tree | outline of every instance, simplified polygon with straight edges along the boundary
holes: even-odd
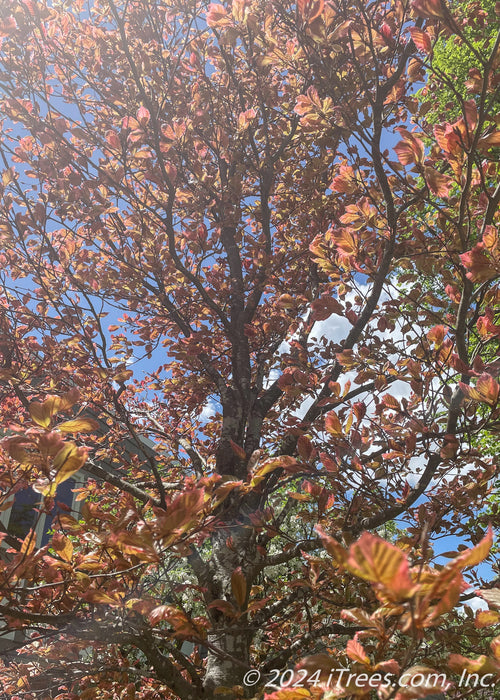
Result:
[[[0,670],[6,694],[24,698],[202,698],[352,696],[421,697],[444,687],[431,675],[440,670],[498,675],[498,595],[474,569],[484,558],[496,567],[491,531],[479,520],[499,465],[474,439],[498,427],[499,187],[497,94],[500,34],[484,55],[453,120],[423,131],[416,86],[432,83],[432,44],[439,36],[465,36],[474,16],[457,16],[440,0],[236,1],[222,5],[168,0],[12,1],[1,3],[1,111],[3,118],[0,229],[2,240],[2,418],[5,429],[0,478],[3,508],[29,483],[40,496],[39,513],[52,512],[60,484],[84,470],[91,475],[78,491],[82,511],[57,515],[49,544],[40,547],[32,529],[23,540],[4,532],[0,612],[19,649]],[[491,610],[461,615],[467,583],[480,586]],[[434,550],[440,538],[452,535],[461,543],[447,567],[438,564]],[[427,680],[427,687],[395,687],[402,676]],[[136,444],[136,455],[125,456],[124,440]],[[331,671],[349,663],[355,677]],[[275,682],[295,687],[269,693]]]
[[[434,97],[430,100],[427,108],[431,107],[425,116],[428,122],[434,124],[441,120],[448,121],[450,117],[450,110],[453,110],[453,120],[459,117],[460,103],[468,99],[468,82],[476,80],[480,77],[476,64],[478,55],[489,54],[494,45],[497,20],[497,8],[495,2],[488,0],[477,2],[455,3],[453,7],[455,12],[468,18],[461,34],[442,35],[436,38],[433,46],[432,57],[433,72],[432,79],[434,83],[430,92]],[[425,100],[425,87],[422,96]]]

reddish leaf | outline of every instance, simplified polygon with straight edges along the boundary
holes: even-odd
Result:
[[[444,0],[412,0],[412,7],[414,11],[418,16],[426,18],[445,18],[446,14],[445,9]]]
[[[347,641],[346,652],[347,656],[353,661],[366,665],[370,665],[370,660],[365,651],[363,647],[359,642],[354,639]]]
[[[499,624],[500,620],[500,613],[496,611],[486,610],[479,610],[476,614],[475,622],[475,626],[479,629]]]
[[[448,197],[452,183],[452,179],[446,175],[441,173],[434,168],[425,165],[424,172],[425,180],[431,192],[438,197]]]
[[[143,106],[141,106],[138,110],[136,115],[137,119],[141,126],[146,126],[148,123],[150,119],[150,113],[148,109]]]
[[[233,572],[231,578],[231,585],[233,594],[236,601],[240,609],[243,608],[246,598],[246,594],[247,586],[245,577],[242,571],[241,567],[237,567]]]
[[[365,532],[356,543],[351,545],[345,566],[349,571],[373,584],[379,585],[393,600],[403,600],[411,596],[415,588],[410,576],[408,560],[404,553],[397,547],[374,535]]]
[[[428,54],[432,51],[432,46],[431,39],[428,33],[423,30],[416,27],[410,27],[409,30],[413,41],[416,47],[420,50]]]
[[[468,399],[486,403],[492,406],[497,405],[500,389],[500,385],[489,373],[483,373],[477,380],[475,386],[471,386],[461,382],[459,382],[459,386],[464,394]]]
[[[313,312],[312,320],[319,321],[329,318],[333,314],[343,315],[344,310],[341,304],[334,298],[330,296],[323,295],[320,299],[314,300],[311,305]]]
[[[500,610],[500,588],[492,588],[490,589],[481,589],[477,591],[478,595],[485,599],[490,607],[495,609]]]
[[[297,0],[297,5],[299,13],[303,20],[310,23],[315,19],[321,15],[324,9],[324,0]]]
[[[82,468],[85,463],[87,456],[86,451],[82,448],[78,447],[73,443],[66,443],[64,447],[55,455],[53,462],[53,466],[56,471],[55,480],[55,484],[59,484],[65,481]]]
[[[58,432],[66,433],[89,432],[93,432],[99,429],[99,423],[93,419],[87,418],[78,418],[61,423],[56,426]]]
[[[230,440],[230,444],[233,451],[239,459],[244,460],[248,459],[245,450],[240,446],[234,442],[235,441]]]
[[[335,437],[343,437],[344,433],[339,419],[337,415],[334,411],[330,411],[325,417],[325,428],[329,434]]]
[[[448,565],[448,567],[459,567],[462,569],[476,565],[482,562],[488,555],[491,549],[493,542],[493,532],[491,527],[489,527],[487,533],[477,545],[470,549],[465,550]]]
[[[231,18],[228,15],[227,11],[223,5],[211,3],[209,6],[206,18],[207,26],[212,27],[223,28],[232,24]]]
[[[300,435],[297,441],[297,449],[300,457],[306,461],[309,461],[314,451],[313,445],[310,439],[305,435]]]
[[[65,536],[61,533],[55,533],[52,538],[51,543],[52,548],[64,561],[69,562],[71,561],[73,554],[73,545],[71,541]]]
[[[401,164],[406,165],[414,163],[422,164],[424,154],[424,145],[421,139],[412,134],[405,129],[401,127],[397,129],[399,133],[404,139],[394,146],[395,151]]]

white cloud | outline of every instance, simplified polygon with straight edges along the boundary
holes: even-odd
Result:
[[[488,610],[488,605],[485,599],[475,596],[465,603],[469,607],[474,611],[481,610]]]
[[[201,423],[205,423],[218,411],[218,407],[216,402],[210,397],[203,407],[201,412],[199,415],[199,419]]]

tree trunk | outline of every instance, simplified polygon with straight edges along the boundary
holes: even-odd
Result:
[[[227,659],[209,649],[204,686],[207,691],[211,692],[223,688],[231,688],[235,686],[243,686],[243,678],[249,667],[250,634],[243,630],[239,627],[233,633],[226,628],[219,633],[208,634],[208,642],[227,655]],[[229,700],[240,695],[224,694],[224,699]]]
[[[240,518],[229,523],[215,534],[212,541],[213,549],[211,564],[214,579],[221,594],[221,599],[228,602],[237,610],[242,610],[237,620],[216,608],[212,609],[213,630],[208,636],[209,647],[204,687],[210,693],[218,689],[244,685],[243,680],[245,674],[250,668],[250,647],[252,639],[252,632],[247,626],[246,609],[249,591],[252,583],[249,579],[249,564],[252,560],[253,541],[252,530],[243,526]],[[231,581],[233,573],[239,566],[246,581],[246,593],[244,603],[240,606],[235,598]],[[225,700],[229,700],[242,695],[224,695]]]

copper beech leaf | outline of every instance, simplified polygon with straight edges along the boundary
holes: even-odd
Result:
[[[320,536],[323,545],[326,550],[334,559],[337,564],[344,565],[348,555],[347,551],[332,537],[326,533],[320,525],[316,525],[315,529]]]
[[[59,424],[56,427],[57,431],[64,433],[91,432],[98,430],[99,424],[96,420],[88,418],[76,418],[78,419],[69,420]]]
[[[59,484],[65,481],[82,468],[85,463],[87,455],[86,451],[82,448],[71,442],[64,445],[55,456],[53,462],[53,466],[56,471],[54,479],[55,484]]]
[[[119,606],[122,604],[122,600],[121,596],[117,594],[111,595],[103,590],[93,588],[86,590],[82,597],[84,601],[94,604],[106,605],[115,606]]]
[[[415,700],[439,693],[445,693],[452,684],[447,679],[446,673],[442,671],[438,671],[433,668],[421,665],[415,665],[402,673],[399,679],[400,688],[394,697],[400,700]]]
[[[158,534],[162,537],[166,537],[172,541],[179,536],[195,523],[199,517],[200,512],[203,508],[205,503],[205,490],[201,488],[183,493],[176,497],[168,507],[166,511],[157,510],[157,526]]]
[[[68,392],[60,396],[54,395],[50,395],[42,402],[35,401],[30,404],[29,408],[31,416],[36,423],[42,427],[47,428],[50,426],[53,417],[59,412],[69,410],[79,399],[80,395],[78,389],[73,389]]]
[[[266,693],[264,696],[264,700],[302,700],[312,698],[310,691],[305,688],[286,688],[275,691],[272,693]]]
[[[487,514],[498,525],[492,496],[497,474],[493,438],[500,421],[499,305],[500,301],[498,57],[494,1],[398,0],[387,2],[220,0],[204,3],[154,0],[2,0],[0,16],[0,268],[1,500],[0,555],[0,626],[17,636],[7,664],[0,663],[0,685],[5,696],[67,693],[139,700],[160,697],[264,696],[276,669],[274,698],[407,700],[443,690],[397,685],[400,674],[426,679],[432,670],[408,665],[445,661],[447,649],[463,653],[470,668],[499,666],[500,642],[486,646],[500,614],[494,592],[482,593],[492,610],[454,614],[467,583],[490,570],[468,571],[490,556],[491,534],[444,565],[435,560],[447,535],[475,538]],[[255,687],[244,687],[244,676],[254,663],[262,675]],[[375,673],[392,675],[391,683],[368,683]],[[291,669],[303,654],[307,679]],[[355,672],[335,688],[340,666]]]
[[[247,588],[246,579],[242,571],[241,567],[237,567],[233,572],[231,576],[231,586],[234,597],[239,607],[242,608],[244,605],[246,598],[246,594]]]
[[[188,637],[193,635],[197,635],[197,631],[190,619],[183,611],[171,605],[161,605],[156,607],[148,613],[147,617],[151,625],[155,627],[164,621],[171,625],[174,629],[175,636],[184,637]]]
[[[428,33],[423,30],[416,27],[410,27],[409,30],[412,39],[418,49],[426,53],[431,53],[432,44],[431,39]]]
[[[500,589],[496,587],[489,589],[481,589],[477,591],[477,594],[485,600],[486,600],[489,606],[497,610],[500,610]]]
[[[370,660],[365,651],[363,647],[356,639],[352,639],[347,642],[346,651],[347,656],[353,661],[366,665],[370,665]]]
[[[470,659],[459,654],[452,653],[449,657],[448,662],[448,666],[454,671],[461,674],[464,670],[471,674],[475,673],[481,676],[492,673],[493,677],[500,678],[500,662],[485,655],[481,655],[475,659]]]
[[[348,571],[373,584],[380,593],[388,596],[392,600],[404,600],[412,596],[416,589],[410,575],[408,560],[405,554],[397,547],[377,536],[366,532],[354,543],[350,547],[346,555],[340,546],[333,539],[328,537],[317,527],[326,548]]]
[[[343,437],[344,433],[339,419],[337,415],[334,411],[330,411],[325,417],[325,428],[329,434],[335,437]]]
[[[234,441],[230,440],[231,450],[232,448],[233,452],[237,455],[239,459],[246,460],[247,456],[245,450],[240,446],[236,443]]]
[[[55,533],[52,538],[51,543],[51,547],[64,561],[69,562],[71,561],[73,554],[73,545],[70,539],[61,533]]]
[[[44,428],[48,428],[51,423],[51,419],[53,414],[50,409],[50,406],[45,403],[36,402],[32,402],[29,408],[31,417],[37,424]]]
[[[22,542],[20,550],[19,550],[21,554],[28,555],[32,554],[36,546],[36,534],[33,529],[30,529],[25,537]]]
[[[475,622],[475,626],[479,629],[499,624],[500,620],[500,613],[495,610],[480,610],[476,612]]]
[[[485,535],[477,545],[460,553],[453,561],[448,564],[446,568],[458,568],[463,569],[469,567],[475,566],[483,561],[488,555],[491,549],[493,542],[493,531],[490,525]]]
[[[426,18],[439,18],[444,19],[446,15],[446,9],[445,0],[412,0],[411,6],[413,10],[418,16]]]
[[[281,468],[292,473],[301,471],[304,469],[304,465],[299,463],[296,459],[290,456],[284,455],[279,457],[273,458],[265,461],[258,467],[254,473],[254,476],[251,483],[254,485],[258,484],[264,476],[277,469]]]
[[[298,0],[297,5],[300,14],[302,18],[306,21],[310,23],[315,19],[323,12],[324,6],[324,0]]]
[[[467,398],[494,406],[498,401],[500,390],[500,384],[494,377],[487,373],[483,373],[477,380],[475,385],[472,386],[459,381],[459,385],[462,391]]]

